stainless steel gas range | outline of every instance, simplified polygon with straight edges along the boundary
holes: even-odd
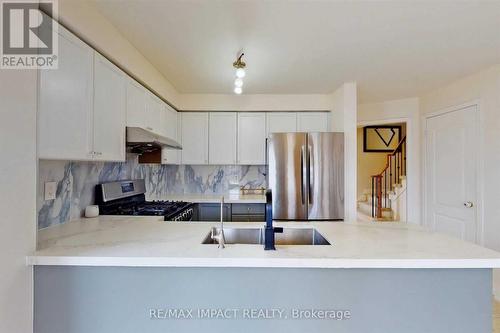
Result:
[[[165,221],[192,221],[194,213],[194,203],[179,201],[165,201],[161,200],[155,201],[146,201],[145,195],[146,189],[144,179],[137,180],[128,180],[98,184],[96,187],[96,204],[99,205],[100,214],[105,215],[123,215],[146,216],[163,216]]]

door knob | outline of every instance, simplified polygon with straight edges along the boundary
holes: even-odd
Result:
[[[473,203],[470,201],[466,202],[465,201],[464,206],[467,208],[471,208],[473,207]]]

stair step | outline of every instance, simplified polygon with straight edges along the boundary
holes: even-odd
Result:
[[[372,207],[371,203],[365,202],[358,202],[357,206],[359,211],[360,211],[364,214],[371,216],[372,212]],[[392,218],[393,216],[393,212],[391,208],[385,208],[385,207],[381,209],[383,218]]]
[[[359,210],[366,215],[367,215],[371,216],[372,212],[372,208],[371,204],[364,202],[358,202],[358,210]]]
[[[392,209],[384,209],[383,207],[382,212],[382,218],[387,218],[392,219],[393,217],[393,213]]]

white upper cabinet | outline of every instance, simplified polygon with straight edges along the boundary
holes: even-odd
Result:
[[[160,135],[165,136],[166,132],[166,119],[164,107],[163,102],[155,95],[148,91],[146,94],[146,128],[151,131],[155,133]]]
[[[178,129],[180,122],[180,117],[177,112],[170,106],[166,104],[166,117],[167,117],[166,121],[167,137],[179,142],[180,140],[178,133],[180,132]],[[178,150],[163,148],[162,153],[162,164],[180,164],[180,151]]]
[[[177,126],[178,120],[177,122],[178,115],[177,111],[174,110],[171,106],[167,105],[165,106],[166,120],[166,135],[167,137],[172,139],[177,140]]]
[[[209,116],[209,164],[215,165],[220,164],[236,164],[237,122],[237,116],[236,112],[211,112]]]
[[[208,164],[208,136],[209,112],[181,112],[181,143],[183,148],[181,154],[181,158],[182,164]]]
[[[127,80],[126,100],[126,104],[127,126],[132,127],[137,127],[146,128],[146,92],[145,88],[132,79]]]
[[[166,105],[163,101],[137,82],[129,78],[127,85],[127,103],[126,107],[127,111],[127,126],[132,127],[142,127],[159,135],[166,136],[167,132],[167,122]]]
[[[93,158],[92,149],[92,120],[93,98],[93,59],[94,51],[87,45],[59,25],[58,34],[59,41],[58,70],[40,70],[39,85],[38,128],[38,153],[40,158],[51,159],[88,160]]]
[[[329,121],[328,112],[298,112],[297,115],[297,132],[325,132],[329,131]]]
[[[267,137],[271,133],[288,133],[297,131],[297,114],[293,112],[270,112],[266,113],[267,120],[266,118],[267,129]]]
[[[238,113],[238,148],[237,150],[238,154],[237,163],[244,165],[261,165],[265,164],[266,156],[265,158],[266,148],[266,114],[263,112],[249,112],[245,113]]]
[[[99,54],[95,53],[94,70],[94,105],[93,128],[93,147],[95,159],[110,161],[125,161],[125,137],[126,115],[126,83],[124,73],[118,68]]]

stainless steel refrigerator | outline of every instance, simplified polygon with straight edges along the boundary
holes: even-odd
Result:
[[[273,220],[343,220],[344,216],[344,133],[323,132],[321,133],[273,133],[268,140],[268,181],[269,187],[272,191]]]

